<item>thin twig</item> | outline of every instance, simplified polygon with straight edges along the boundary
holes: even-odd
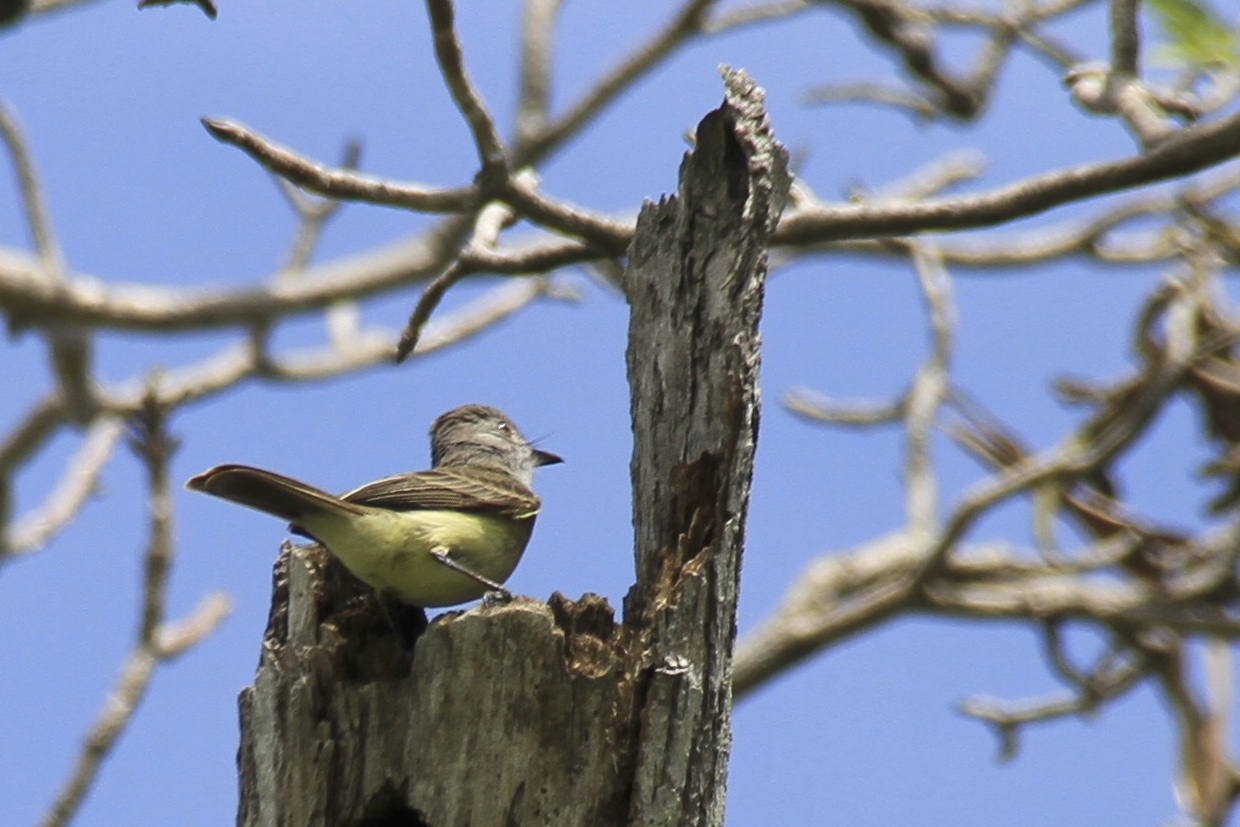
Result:
[[[717,0],[686,0],[665,26],[645,43],[630,51],[621,62],[601,79],[558,119],[535,137],[527,139],[513,149],[513,165],[517,168],[536,164],[583,128],[585,124],[641,77],[651,72],[680,46],[701,30],[708,13]]]
[[[815,5],[805,0],[771,0],[771,1],[737,9],[730,9],[722,12],[709,20],[703,27],[704,34],[718,34],[749,25],[788,18],[810,9]]]
[[[398,363],[403,362],[415,349],[422,329],[449,289],[469,275],[469,271],[454,265],[426,286],[413,309],[402,333],[395,351],[394,360]]]
[[[488,253],[493,250],[501,232],[515,220],[517,209],[505,203],[492,203],[479,212],[471,240],[454,265],[426,286],[401,333],[394,357],[397,364],[402,362],[415,350],[423,328],[450,288],[471,274],[484,271]],[[522,191],[532,194],[536,178],[532,171],[527,170],[512,177],[509,183],[510,192]]]
[[[272,176],[275,183],[298,217],[298,231],[280,274],[299,274],[308,266],[326,223],[339,212],[342,202],[329,198],[312,199],[282,176]],[[361,155],[361,142],[355,139],[347,142],[342,153],[340,169],[353,172],[357,170]]]
[[[86,735],[81,751],[66,783],[42,821],[43,827],[61,827],[73,818],[120,735],[131,720],[149,687],[155,666],[173,650],[161,648],[161,631],[164,621],[166,588],[173,550],[171,515],[171,488],[168,477],[168,464],[174,445],[164,426],[165,412],[151,390],[146,397],[143,413],[135,419],[136,433],[131,445],[146,467],[149,493],[149,534],[145,556],[142,607],[135,644],[124,665],[116,685]],[[217,596],[211,602],[216,609],[199,616],[194,640],[182,640],[177,652],[209,633],[226,613]]]
[[[113,689],[86,736],[80,753],[66,784],[41,822],[41,827],[63,827],[73,818],[94,781],[103,761],[130,720],[148,688],[156,660],[154,653],[148,648],[139,646],[130,653]]]
[[[877,82],[853,82],[819,86],[808,89],[801,96],[802,102],[808,106],[833,105],[851,103],[872,104],[891,108],[908,115],[916,122],[927,122],[935,120],[941,113],[940,107],[917,92]]]
[[[780,402],[791,412],[812,421],[838,426],[867,427],[896,423],[903,416],[906,404],[905,396],[891,402],[845,401],[831,399],[809,389],[796,389],[785,394]]]
[[[962,182],[976,179],[985,171],[986,159],[981,153],[969,150],[950,152],[922,165],[905,177],[888,183],[874,193],[873,198],[880,200],[903,200],[918,201],[937,194]]]
[[[53,232],[41,185],[35,170],[34,162],[14,115],[5,104],[0,103],[0,135],[12,160],[22,199],[26,220],[45,278],[52,282],[61,283],[65,280],[65,267],[62,253]]]
[[[63,406],[58,395],[48,394],[33,404],[0,442],[0,477],[10,476],[24,464],[56,434],[64,421]]]
[[[520,75],[516,121],[517,142],[527,141],[543,130],[549,120],[551,86],[552,80],[555,25],[562,0],[524,0],[520,43]]]
[[[204,118],[200,120],[210,134],[219,141],[239,148],[267,170],[288,180],[307,190],[328,197],[398,207],[419,212],[458,213],[472,209],[479,196],[475,187],[450,188],[432,188],[416,184],[399,183],[340,168],[326,168],[287,148],[273,142],[237,122],[219,118]]]
[[[904,409],[904,470],[907,531],[917,535],[929,536],[938,526],[938,486],[930,453],[931,435],[947,393],[956,317],[950,279],[931,241],[920,240],[912,244],[912,258],[927,315],[931,341],[930,353],[916,372],[907,394]]]
[[[1019,746],[1019,736],[1022,729],[1030,724],[1048,722],[1071,716],[1085,715],[1094,711],[1100,701],[1121,697],[1139,684],[1144,676],[1144,661],[1135,661],[1114,670],[1103,679],[1096,679],[1091,692],[1081,692],[1063,697],[1013,704],[982,698],[969,699],[958,706],[960,713],[989,724],[993,727],[1000,742],[1000,759],[1006,761],[1015,757]]]
[[[426,5],[431,25],[435,53],[441,74],[458,109],[468,123],[481,164],[479,180],[484,186],[501,184],[508,174],[507,154],[498,131],[478,91],[469,80],[464,64],[462,48],[455,30],[455,14],[451,0],[427,0]]]
[[[1139,0],[1110,0],[1110,15],[1111,73],[1133,78],[1139,74],[1140,43],[1137,16]]]
[[[298,229],[285,262],[277,277],[300,277],[309,264],[327,223],[338,213],[343,202],[334,199],[311,197],[282,177],[273,176],[274,181],[298,217]],[[325,309],[325,325],[330,340],[343,348],[356,335],[360,322],[360,315],[356,301],[341,300]],[[361,144],[359,140],[351,140],[344,146],[340,166],[346,170],[357,170],[361,156]],[[252,332],[252,344],[260,354],[265,351],[268,329],[266,325],[257,325]]]
[[[80,447],[66,467],[62,477],[42,505],[23,518],[15,521],[12,528],[4,530],[4,536],[0,546],[6,555],[25,555],[43,548],[78,512],[86,501],[96,490],[99,477],[124,429],[123,423],[118,417],[100,416],[90,426]]]
[[[415,185],[393,183],[342,169],[329,170],[290,150],[276,145],[239,123],[217,119],[203,119],[204,126],[219,140],[239,147],[266,169],[324,197],[400,207],[418,211],[460,213],[471,217],[486,198],[502,198],[533,221],[561,233],[578,236],[601,245],[604,254],[613,255],[624,250],[632,236],[632,227],[544,197],[531,187],[509,178],[505,164],[497,180],[488,182],[486,195],[477,187],[448,190],[434,190]]]
[[[13,114],[0,103],[0,134],[12,159],[21,194],[27,221],[40,266],[40,275],[54,291],[66,282],[66,267],[61,250],[56,240],[33,159]],[[49,326],[47,333],[50,362],[67,412],[72,420],[81,425],[87,424],[98,409],[94,386],[90,378],[90,368],[93,349],[88,335],[82,326],[67,322]]]
[[[13,483],[17,470],[34,456],[66,423],[64,407],[59,394],[48,394],[31,406],[0,443],[0,565],[11,559],[12,552],[8,545],[12,540],[10,525],[13,506]]]
[[[545,197],[534,187],[519,180],[510,180],[499,194],[509,204],[524,217],[547,228],[566,235],[575,236],[593,244],[599,249],[600,257],[619,255],[624,253],[632,237],[633,225],[587,212],[581,208]]]

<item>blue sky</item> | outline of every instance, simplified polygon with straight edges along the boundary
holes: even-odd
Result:
[[[0,98],[18,114],[35,155],[57,233],[72,272],[110,281],[213,289],[258,283],[283,260],[296,223],[269,177],[238,151],[214,142],[197,121],[202,115],[233,117],[277,141],[330,163],[348,138],[362,137],[364,170],[398,179],[454,186],[470,179],[476,157],[436,72],[420,3],[268,2],[224,5],[213,23],[188,6],[136,12],[130,3],[109,2],[37,20],[0,36]],[[952,710],[974,693],[1016,699],[1056,692],[1028,628],[910,617],[838,646],[757,692],[737,707],[727,820],[731,824],[1153,825],[1173,816],[1174,734],[1156,697],[1142,690],[1087,721],[1059,722],[1030,731],[1016,763],[998,766],[991,733]],[[266,466],[334,490],[427,463],[425,428],[439,412],[468,401],[495,404],[567,463],[540,471],[536,486],[546,505],[528,553],[509,585],[525,595],[601,593],[618,606],[632,578],[624,303],[577,273],[562,273],[583,294],[581,303],[541,302],[468,343],[411,363],[310,386],[247,385],[175,415],[177,480],[225,460]],[[673,190],[685,132],[723,98],[717,64],[746,68],[766,89],[776,135],[806,158],[801,174],[820,196],[839,200],[853,186],[880,187],[953,149],[979,149],[989,159],[983,187],[1062,166],[1131,154],[1133,145],[1117,124],[1076,112],[1052,72],[1020,54],[1004,69],[1000,94],[977,127],[920,126],[893,112],[861,107],[804,108],[798,98],[812,84],[892,77],[893,67],[837,15],[823,12],[694,45],[647,78],[540,171],[546,191],[596,210],[631,215],[643,200]],[[763,323],[763,413],[742,580],[741,635],[773,607],[788,583],[814,556],[871,540],[901,526],[898,432],[860,434],[808,426],[779,407],[780,395],[799,386],[842,397],[887,398],[899,392],[926,350],[925,322],[909,265],[836,255],[808,259],[771,279]],[[140,466],[122,449],[106,468],[101,493],[49,548],[0,570],[0,801],[14,825],[35,822],[56,792],[134,637],[144,524]],[[228,592],[236,609],[214,636],[156,674],[146,702],[105,766],[77,824],[228,824],[236,817],[236,693],[252,680],[268,606],[271,564],[284,533],[278,521],[178,490],[170,616],[180,618],[211,590]],[[1158,268],[1099,269],[1072,260],[1036,271],[956,273],[959,315],[955,378],[1036,445],[1052,445],[1079,415],[1048,400],[1048,381],[1061,374],[1116,379],[1129,365],[1129,327],[1141,299],[1161,277]],[[554,105],[561,109],[664,18],[666,3],[566,4],[560,34]],[[1122,467],[1130,499],[1158,519],[1198,526],[1202,490],[1191,472],[1203,455],[1189,410],[1174,405],[1146,447]],[[460,23],[468,68],[506,132],[513,119],[516,3],[462,4]],[[111,382],[200,358],[239,337],[227,330],[174,338],[115,332],[99,337],[98,370]],[[394,210],[349,205],[327,230],[316,261],[328,261],[415,233],[427,219]],[[3,344],[0,430],[49,387],[43,346],[37,337],[16,335]],[[18,511],[36,505],[78,442],[65,435],[18,479]],[[8,163],[0,164],[0,247],[30,249]],[[364,322],[397,329],[417,297],[411,288],[363,304]],[[979,475],[973,463],[938,441],[945,502]],[[1028,541],[1025,510],[1016,506],[981,524],[974,536]],[[1097,56],[1105,16],[1076,14],[1059,33]],[[281,326],[278,344],[321,341],[322,320],[306,316]],[[498,283],[481,278],[448,296],[449,310]],[[1021,223],[1033,227],[1089,215],[1095,203]],[[1085,654],[1095,642],[1085,633],[1073,642]]]

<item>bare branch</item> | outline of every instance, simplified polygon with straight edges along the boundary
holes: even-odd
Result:
[[[824,646],[903,611],[928,611],[979,618],[1019,618],[1038,622],[1072,617],[1116,629],[1168,628],[1188,633],[1240,637],[1240,617],[1209,603],[1208,598],[1231,586],[1240,545],[1234,540],[1240,521],[1179,557],[1180,564],[1154,582],[1134,572],[1109,580],[1082,577],[1081,573],[1116,564],[1122,573],[1145,534],[1132,520],[1110,523],[1097,546],[1061,562],[998,554],[979,557],[958,547],[966,530],[980,515],[1013,494],[1034,491],[1041,483],[1070,479],[1099,468],[1140,435],[1191,365],[1218,346],[1207,336],[1199,343],[1195,334],[1199,291],[1192,285],[1171,286],[1157,302],[1168,342],[1158,356],[1151,355],[1144,373],[1101,407],[1059,448],[1036,458],[1017,451],[993,458],[1006,469],[969,491],[956,505],[943,528],[935,530],[931,494],[917,492],[930,473],[917,439],[929,424],[942,393],[925,393],[921,413],[914,418],[916,389],[886,412],[908,419],[908,529],[848,554],[819,558],[794,582],[775,613],[737,645],[736,688],[738,695]],[[935,347],[928,363],[945,384],[951,330],[950,305],[925,247],[913,246],[927,299]],[[834,407],[812,400],[802,411],[834,423],[841,418]],[[1066,678],[1076,674],[1068,662],[1051,656]],[[1081,709],[1074,699],[1055,709]]]
[[[417,186],[391,183],[345,170],[330,171],[286,149],[279,147],[237,123],[216,119],[203,119],[204,124],[216,139],[238,146],[267,169],[307,189],[332,198],[395,206],[421,211],[468,213],[478,208],[483,195],[476,187],[453,190],[430,190]],[[583,210],[554,202],[542,196],[533,188],[509,178],[504,165],[503,175],[488,184],[487,195],[503,198],[532,220],[562,232],[602,244],[610,253],[622,252],[632,235],[632,226],[587,214]]]
[[[75,516],[87,499],[95,492],[99,477],[123,430],[123,422],[119,418],[105,416],[97,418],[88,430],[82,444],[66,468],[59,482],[41,506],[28,515],[16,521],[12,529],[4,529],[0,557],[29,554],[42,548]]]
[[[4,267],[13,262],[0,262],[0,306],[16,317],[43,324],[61,320],[73,320],[89,326],[136,330],[187,330],[241,325],[247,327],[281,317],[320,309],[342,299],[357,299],[420,281],[443,269],[445,262],[456,256],[461,238],[472,222],[466,217],[453,215],[420,237],[309,269],[296,281],[285,280],[260,287],[210,292],[132,285],[102,288],[100,280],[83,276],[62,287],[50,288],[37,277],[34,267]]]
[[[63,827],[73,818],[97,775],[103,761],[130,720],[148,687],[156,660],[154,653],[142,646],[131,651],[112,691],[88,732],[70,777],[41,823],[41,827]]]
[[[983,173],[986,165],[986,159],[980,152],[963,150],[948,153],[921,166],[905,177],[887,184],[873,194],[870,200],[919,200],[932,196],[961,182],[975,179]]]
[[[535,299],[542,297],[565,302],[581,301],[581,294],[569,285],[544,278],[537,277],[504,283],[470,303],[453,312],[441,315],[437,321],[425,326],[413,354],[422,355],[437,351],[477,334],[493,326],[499,321],[513,314]]]
[[[1056,449],[1017,463],[966,492],[948,520],[926,559],[924,575],[928,575],[943,563],[952,548],[984,512],[1018,492],[1032,490],[1042,483],[1078,476],[1099,467],[1138,436],[1148,424],[1154,412],[1166,402],[1171,388],[1188,366],[1185,355],[1158,368],[1150,378],[1126,398],[1122,410],[1105,409],[1083,425],[1078,436]]]
[[[1137,21],[1138,0],[1110,0],[1111,62],[1110,71],[1121,76],[1134,77],[1139,74],[1140,43]]]
[[[501,190],[501,197],[523,216],[538,224],[565,234],[579,237],[597,246],[601,255],[613,256],[624,253],[633,235],[633,225],[590,214],[579,208],[549,199],[541,195],[536,188],[517,179],[513,179]]]
[[[87,324],[133,329],[183,329],[245,323],[320,308],[340,298],[366,296],[442,270],[445,253],[453,252],[464,223],[442,225],[411,251],[409,245],[312,270],[295,285],[277,285],[260,290],[234,291],[196,299],[181,292],[151,288],[115,288],[104,292],[75,283],[59,289],[48,289],[33,270],[0,270],[0,305],[16,316],[37,320],[72,318]],[[785,246],[821,242],[861,235],[979,226],[1046,209],[1063,201],[1155,180],[1213,163],[1213,155],[1234,154],[1235,148],[1219,149],[1219,143],[1232,134],[1240,140],[1240,114],[1220,122],[1191,127],[1150,154],[1126,161],[1084,167],[1039,177],[983,195],[924,202],[805,207],[788,215],[775,236]],[[592,259],[587,247],[569,244],[539,248],[534,255],[541,260],[531,266],[530,250],[513,258],[488,254],[485,268],[498,272],[533,272],[548,262],[579,263]],[[590,225],[617,245],[625,238],[613,225]],[[1184,157],[1180,151],[1201,150],[1195,158]]]
[[[1229,734],[1225,728],[1226,714],[1199,700],[1191,685],[1187,648],[1179,637],[1164,635],[1156,639],[1134,641],[1149,658],[1152,671],[1164,696],[1174,712],[1180,739],[1180,776],[1175,787],[1183,809],[1201,824],[1219,827],[1224,824],[1232,803],[1240,792],[1240,773],[1228,755],[1227,742]],[[1209,662],[1214,658],[1207,655],[1207,669],[1213,669]]]
[[[520,43],[520,76],[516,122],[517,142],[525,142],[533,138],[546,126],[549,116],[555,23],[562,0],[525,0]]]
[[[1099,702],[1120,697],[1139,684],[1144,675],[1144,661],[1138,660],[1103,670],[1102,666],[1085,680],[1090,689],[1065,697],[1013,704],[981,698],[971,699],[961,703],[958,708],[961,713],[992,725],[1000,741],[1000,759],[1007,760],[1014,758],[1018,750],[1018,738],[1022,728],[1033,723],[1047,722],[1068,716],[1088,715],[1097,709]]]
[[[914,603],[916,592],[915,573],[924,552],[905,535],[898,534],[872,541],[850,552],[826,554],[811,562],[787,590],[777,609],[737,643],[734,661],[733,691],[738,699],[776,675],[828,645],[884,621]]]
[[[707,14],[717,0],[686,0],[668,24],[648,41],[629,52],[619,65],[609,72],[566,113],[535,137],[528,139],[513,149],[513,166],[518,167],[536,164],[579,130],[622,92],[639,78],[652,71],[663,60],[693,35],[700,31]]]
[[[1019,232],[970,234],[940,240],[939,249],[945,263],[957,267],[995,268],[1033,265],[1069,255],[1088,255],[1100,262],[1123,263],[1165,261],[1179,255],[1182,249],[1178,234],[1169,226],[1162,226],[1122,239],[1113,235],[1123,224],[1139,219],[1174,213],[1188,205],[1207,204],[1240,188],[1240,163],[1218,168],[1217,173],[1170,192],[1161,191],[1140,193],[1108,206],[1091,217],[1064,222],[1058,225]],[[835,242],[821,249],[840,250],[886,256],[907,255],[907,244],[899,239],[885,239],[880,242]],[[900,182],[883,188],[894,196],[905,184]]]
[[[1081,56],[1069,46],[1041,30],[1033,30],[1027,27],[1021,27],[1016,31],[1021,41],[1034,50],[1035,54],[1049,60],[1058,70],[1065,71],[1082,61]]]
[[[510,225],[515,218],[514,210],[503,204],[492,203],[479,212],[472,237],[465,252],[452,267],[428,284],[415,306],[401,334],[394,356],[396,363],[403,362],[414,350],[422,330],[448,290],[452,286],[476,270],[472,265],[476,265],[479,259],[469,256],[469,252],[490,250],[494,247],[504,227]],[[536,183],[533,171],[526,171],[515,176],[511,182],[512,187],[521,187]]]
[[[1190,634],[1212,634],[1232,638],[1240,637],[1240,618],[1221,609],[1203,606],[1202,602],[1212,588],[1217,588],[1226,578],[1217,578],[1205,584],[1186,588],[1171,601],[1160,599],[1148,585],[1135,581],[1123,583],[1090,583],[1076,576],[1049,573],[1012,582],[952,583],[945,579],[936,579],[925,586],[925,594],[933,610],[947,615],[989,619],[1022,619],[1071,618],[1122,628],[1164,627]]]
[[[307,267],[326,223],[340,210],[341,202],[334,199],[312,199],[281,176],[272,176],[277,186],[299,218],[298,232],[282,270],[283,274],[299,273]],[[356,171],[360,160],[361,144],[358,140],[350,140],[343,150],[340,168],[346,171]]]
[[[66,783],[42,821],[43,827],[61,827],[73,818],[94,781],[103,762],[128,724],[148,689],[154,668],[164,655],[160,649],[160,634],[165,609],[164,598],[172,552],[171,499],[167,465],[174,446],[164,429],[164,411],[152,391],[144,397],[143,415],[136,420],[138,431],[131,444],[146,466],[150,513],[149,534],[145,560],[141,619],[135,644],[123,667],[117,683],[85,737],[82,749]],[[200,615],[198,624],[210,626],[210,619]],[[222,614],[218,605],[213,610],[216,623]]]
[[[1164,627],[1187,633],[1240,638],[1240,617],[1205,604],[1204,598],[1230,582],[1239,550],[1240,523],[1203,542],[1203,558],[1212,562],[1200,573],[1173,585],[1165,596],[1156,595],[1149,585],[1136,579],[1121,583],[1080,578],[1086,558],[1095,566],[1103,556],[1115,557],[1123,549],[1118,541],[1105,541],[1096,546],[1103,551],[1074,555],[1079,561],[1064,568],[1050,566],[1026,553],[962,549],[944,571],[918,587],[928,549],[911,535],[899,533],[875,540],[851,550],[824,554],[812,561],[788,588],[777,609],[737,643],[734,686],[738,698],[820,649],[879,624],[902,612],[921,611],[985,620],[1030,620],[1042,625],[1049,619],[1071,618],[1108,627],[1131,629]],[[1114,658],[1108,656],[1099,662],[1114,674]]]
[[[944,68],[934,53],[932,36],[915,16],[906,11],[905,5],[887,0],[834,0],[835,4],[854,12],[870,34],[881,42],[890,46],[900,55],[905,69],[929,87],[938,98],[936,110],[959,119],[972,118],[981,110],[989,94],[991,80],[1014,38],[1011,28],[1005,25],[992,28],[991,41],[998,44],[997,48],[986,48],[972,78],[957,78]]]
[[[804,0],[770,0],[770,2],[758,3],[754,5],[722,12],[708,21],[703,27],[703,32],[707,34],[718,34],[737,28],[758,23],[787,18],[810,9],[814,5]]]
[[[912,243],[913,263],[926,307],[932,342],[931,352],[915,374],[904,404],[905,440],[905,461],[904,468],[907,530],[919,536],[929,536],[938,526],[937,484],[930,455],[930,437],[948,389],[948,379],[956,320],[950,280],[932,243],[923,239]]]
[[[40,274],[51,285],[62,285],[66,278],[66,269],[62,253],[55,238],[33,160],[13,114],[4,106],[0,104],[0,134],[12,159],[26,213],[26,217],[40,265]],[[48,332],[50,361],[67,411],[74,421],[83,425],[89,422],[98,408],[89,374],[92,351],[91,343],[83,328],[75,325],[53,325]]]
[[[1170,95],[1156,95],[1135,75],[1119,73],[1104,64],[1087,63],[1073,67],[1065,74],[1064,81],[1069,87],[1074,101],[1088,111],[1104,115],[1117,114],[1140,142],[1143,148],[1148,149],[1177,134],[1175,124],[1166,114],[1168,110],[1196,118],[1196,107],[1177,101]]]
[[[142,460],[147,472],[149,521],[149,535],[144,564],[143,603],[137,641],[142,648],[153,650],[157,639],[157,632],[165,614],[166,590],[173,550],[171,486],[168,477],[168,465],[176,448],[176,440],[166,432],[167,410],[159,404],[156,388],[158,384],[157,377],[152,376],[140,407],[132,417],[134,432],[130,439],[130,448]]]
[[[396,362],[401,363],[412,352],[417,344],[421,330],[450,288],[469,275],[469,271],[454,265],[427,285],[411,313],[398,343],[394,357]]]
[[[992,545],[966,544],[953,558],[950,570],[943,575],[949,579],[980,583],[1002,580],[1014,581],[1040,577],[1048,573],[1059,574],[1091,574],[1119,564],[1131,553],[1140,538],[1133,532],[1119,532],[1112,536],[1072,550],[1051,566],[1036,552]]]
[[[34,404],[11,430],[0,445],[0,478],[9,476],[24,463],[50,439],[64,422],[64,414],[62,404],[57,395],[47,395]]]
[[[172,660],[210,635],[231,612],[233,603],[228,596],[221,592],[215,592],[207,594],[187,617],[178,622],[160,624],[155,649],[160,660]]]
[[[534,243],[526,246],[516,246],[499,250],[472,247],[462,252],[456,265],[475,273],[488,273],[512,275],[527,275],[547,273],[560,268],[603,260],[612,260],[611,256],[605,256],[595,245],[571,240]]]
[[[221,118],[202,118],[201,122],[210,134],[219,141],[239,148],[270,172],[286,179],[309,191],[328,197],[397,207],[420,212],[456,213],[470,211],[479,199],[475,186],[452,189],[429,188],[421,185],[392,182],[347,169],[328,169],[291,150],[274,143],[239,123]]]
[[[484,189],[502,182],[508,177],[507,154],[498,131],[479,94],[470,81],[465,70],[462,49],[454,27],[454,11],[451,0],[427,0],[426,4],[431,26],[436,57],[442,76],[457,107],[469,125],[481,164],[479,180]]]
[[[208,398],[230,390],[251,376],[278,382],[317,381],[391,363],[394,355],[393,341],[397,334],[391,330],[377,329],[359,333],[346,343],[336,342],[331,347],[294,349],[278,355],[262,356],[247,345],[230,348],[193,365],[164,374],[157,389],[161,404],[174,407]],[[575,300],[579,298],[571,291],[536,278],[508,282],[497,287],[426,327],[415,352],[421,355],[444,349],[477,334],[542,297],[560,300]],[[122,411],[133,410],[138,403],[142,392],[140,388],[122,386],[106,394],[108,409]]]
[[[43,194],[42,188],[24,138],[13,114],[6,105],[0,104],[0,135],[11,158],[18,181],[27,223],[41,266],[44,277],[51,281],[63,281],[65,277],[65,267],[62,253],[55,239]]]
[[[1240,154],[1240,112],[1220,120],[1189,126],[1148,153],[1119,161],[1083,165],[1037,176],[982,194],[907,204],[856,205],[807,207],[785,215],[773,239],[778,245],[795,245],[874,235],[901,235],[918,231],[959,229],[991,225],[1042,212],[1062,204],[1194,173]]]
[[[867,103],[890,107],[903,112],[918,122],[932,121],[941,114],[939,107],[918,93],[902,88],[871,82],[852,82],[810,88],[802,96],[802,102],[808,105],[832,105],[848,103]]]
[[[298,217],[298,230],[286,260],[277,277],[299,277],[308,266],[326,225],[339,211],[342,202],[332,199],[311,197],[283,177],[273,176],[273,180]],[[357,303],[353,301],[342,301],[329,306],[325,312],[325,325],[330,339],[341,347],[347,347],[349,341],[356,336],[361,321]],[[356,170],[360,161],[361,143],[357,140],[351,140],[345,146],[342,154],[341,169]],[[265,325],[254,328],[255,346],[261,350],[264,345],[260,340],[267,332]]]
[[[780,401],[788,410],[807,419],[825,424],[859,427],[866,427],[897,422],[903,416],[907,402],[904,396],[897,400],[884,403],[836,401],[806,389],[796,389],[784,395]]]

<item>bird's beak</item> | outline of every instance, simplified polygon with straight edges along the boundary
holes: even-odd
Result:
[[[562,463],[564,460],[556,454],[538,449],[533,449],[533,453],[536,467],[546,465]]]

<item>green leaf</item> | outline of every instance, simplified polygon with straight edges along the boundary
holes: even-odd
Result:
[[[1240,67],[1240,36],[1235,28],[1223,21],[1217,13],[1204,2],[1196,0],[1146,0],[1148,6],[1153,12],[1162,37],[1166,41],[1158,51],[1158,56],[1176,64],[1184,64],[1205,68]]]

